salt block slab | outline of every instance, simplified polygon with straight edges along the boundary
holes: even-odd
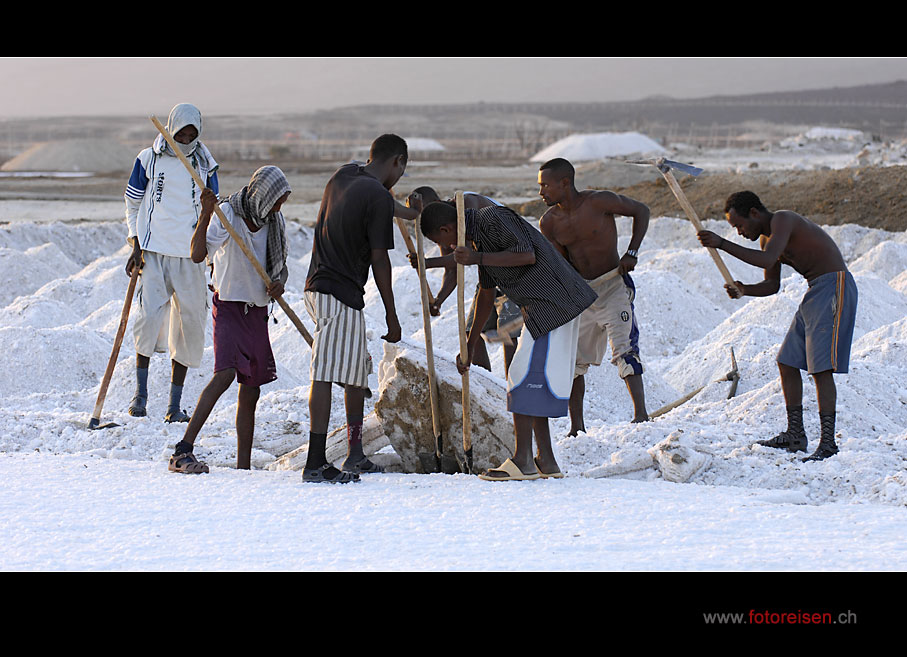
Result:
[[[424,346],[405,339],[395,344],[385,343],[383,358],[379,365],[379,391],[374,410],[391,445],[401,459],[404,473],[425,473],[419,454],[435,454],[435,446],[426,351]],[[497,466],[512,455],[515,440],[512,416],[507,410],[506,381],[474,365],[469,371],[470,405],[474,471],[480,472]],[[456,368],[454,356],[435,350],[434,356],[443,447],[442,453],[463,463],[462,378]]]

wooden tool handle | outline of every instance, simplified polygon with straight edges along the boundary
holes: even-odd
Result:
[[[417,253],[408,230],[402,218],[394,216],[394,219],[403,238],[408,251],[411,254]],[[420,220],[421,214],[416,217],[416,226],[417,240],[420,244],[422,243],[420,231]],[[426,287],[428,295],[429,304],[434,304],[435,298],[427,287],[427,279],[426,282]],[[424,257],[421,246],[418,252],[420,257],[424,259]],[[424,278],[424,274],[419,275]]]
[[[140,272],[140,267],[135,265],[131,274],[117,332],[112,350],[105,373],[102,380],[92,417],[93,420],[99,420],[120,349],[124,337],[136,285]]]
[[[260,263],[226,218],[220,207],[217,203],[213,208],[224,227],[243,252],[268,287],[272,281]],[[199,188],[204,189],[206,185],[167,130],[154,115],[150,119],[192,176]],[[296,314],[282,296],[274,298],[302,335],[311,348],[314,340]]]
[[[701,222],[695,210],[690,203],[679,184],[671,172],[668,170],[662,172],[673,193],[698,232],[704,230]],[[742,297],[742,292],[737,285],[716,249],[708,246],[708,250],[713,260],[727,283],[737,289]]]
[[[465,277],[464,266],[458,263],[457,270],[458,310],[460,349],[460,357],[461,363],[466,363],[468,358],[468,350],[465,319],[464,284]],[[464,451],[469,455],[472,449],[471,430],[470,396],[469,391],[469,375],[468,370],[462,374],[462,399],[463,443]],[[465,246],[465,213],[464,196],[462,191],[456,191],[456,203],[458,222],[458,246]]]
[[[432,332],[429,308],[429,293],[425,273],[425,265],[423,249],[423,242],[421,232],[421,216],[415,218],[416,226],[418,269],[420,281],[421,299],[428,371],[433,431],[436,439],[441,433],[440,423],[440,413],[433,352]]]

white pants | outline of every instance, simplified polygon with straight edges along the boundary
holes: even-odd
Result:
[[[208,315],[207,292],[204,263],[195,263],[189,258],[166,256],[154,252],[144,251],[144,263],[139,280],[133,329],[136,352],[141,355],[150,357],[154,352],[166,352],[168,348],[172,359],[188,367],[199,367],[203,355],[206,323]],[[169,315],[169,323],[164,321]]]

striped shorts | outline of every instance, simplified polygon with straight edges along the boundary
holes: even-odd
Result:
[[[372,370],[372,360],[367,349],[365,323],[363,312],[347,306],[331,295],[307,290],[305,294],[305,308],[316,325],[314,330],[310,370],[310,380],[315,381],[336,382],[364,388],[368,387],[368,377]]]
[[[827,371],[838,373],[848,373],[852,338],[854,329],[858,295],[856,284],[851,274],[846,271],[828,273],[817,277],[811,281],[778,353],[777,362],[806,371],[811,374]]]

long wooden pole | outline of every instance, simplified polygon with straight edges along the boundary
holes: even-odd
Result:
[[[433,431],[435,439],[436,456],[439,468],[442,450],[439,403],[433,352],[432,332],[429,308],[429,294],[425,272],[425,263],[423,249],[423,243],[421,231],[421,216],[415,218],[417,244],[418,270],[420,281],[421,297],[428,372]]]
[[[472,467],[471,415],[470,408],[469,375],[468,370],[462,374],[462,412],[463,434],[463,448],[466,461],[467,472],[471,473]],[[461,363],[467,362],[467,341],[465,319],[464,285],[465,279],[464,265],[457,263],[457,270],[458,312],[460,347],[460,359]],[[458,246],[465,246],[465,213],[464,196],[462,191],[456,191],[456,203],[458,222]]]
[[[90,429],[102,428],[99,424],[101,413],[120,349],[124,337],[136,285],[141,269],[137,264],[133,268],[128,286],[120,321],[112,350],[105,373],[103,377],[94,409],[88,427]],[[105,426],[117,426],[113,424]]]
[[[415,254],[416,250],[413,244],[411,237],[403,219],[395,216],[394,219],[403,238],[409,254]],[[434,303],[435,299],[427,285],[427,279],[425,283],[429,302],[429,305]],[[417,216],[416,225],[417,240],[421,245],[420,230],[420,220]],[[420,258],[424,258],[421,247],[418,253]],[[425,274],[419,274],[424,277]]]
[[[226,218],[219,205],[215,205],[214,210],[224,227],[250,261],[266,286],[270,286],[272,281],[260,263]],[[192,176],[199,188],[204,189],[206,184],[182,152],[170,133],[158,120],[155,116],[150,116],[151,121],[169,144],[176,155],[181,161]],[[282,296],[274,298],[302,335],[311,348],[314,339],[302,323],[299,318]]]
[[[660,169],[669,186],[690,220],[698,232],[704,230],[697,213],[687,198],[682,189],[670,170],[664,170]],[[735,281],[715,248],[707,247],[710,254],[713,260],[727,283],[739,291],[737,292],[742,294]]]

